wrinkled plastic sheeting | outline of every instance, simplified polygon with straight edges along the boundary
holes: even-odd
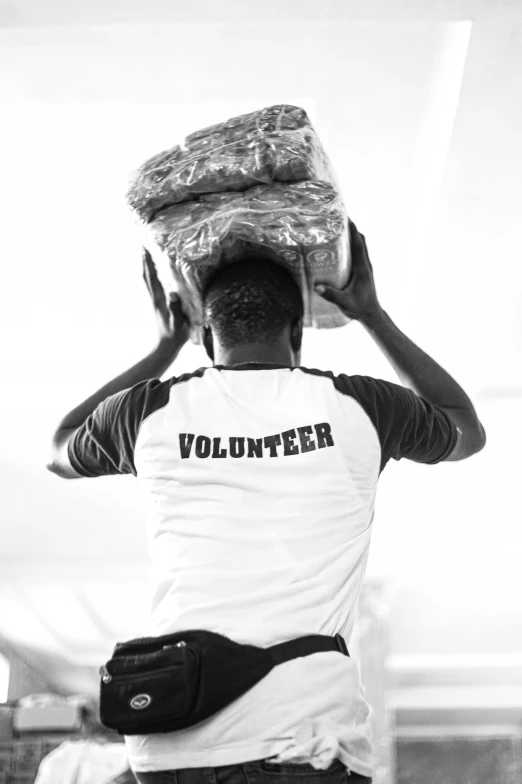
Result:
[[[394,736],[395,724],[395,716],[392,706],[392,681],[387,662],[390,651],[389,608],[386,585],[378,580],[368,580],[363,584],[359,598],[356,616],[349,646],[350,652],[358,662],[366,699],[372,710],[370,717],[374,752],[377,761],[372,784],[397,784],[397,773],[396,752]]]
[[[304,302],[304,327],[337,328],[351,321],[339,309],[316,294],[312,286],[319,281],[342,289],[348,282],[351,264],[346,210],[333,168],[304,109],[278,104],[190,134],[184,142],[147,160],[132,176],[127,195],[127,201],[141,230],[142,242],[151,254],[165,293],[179,292],[186,313],[192,323],[192,342],[201,342],[200,328],[204,322],[202,292],[211,274],[219,267],[236,261],[246,253],[252,258],[266,259],[286,267],[300,287]]]
[[[104,743],[87,740],[85,741],[66,741],[51,752],[41,761],[35,784],[106,784],[129,769],[128,757],[125,744],[121,743]]]

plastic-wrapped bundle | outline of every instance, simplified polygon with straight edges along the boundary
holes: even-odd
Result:
[[[349,320],[313,291],[314,281],[321,280],[339,288],[345,285],[349,274],[347,246],[347,218],[337,192],[328,182],[304,182],[290,184],[280,183],[269,186],[257,186],[242,193],[225,193],[202,196],[196,201],[175,205],[159,213],[147,230],[146,244],[153,254],[165,290],[178,290],[193,327],[202,326],[204,319],[201,294],[208,279],[216,267],[236,261],[247,251],[249,257],[267,258],[287,268],[300,286],[304,301],[304,325],[318,327],[342,326]]]
[[[149,223],[158,211],[174,204],[192,200],[203,194],[226,192],[240,192],[257,185],[278,182],[297,182],[305,180],[323,180],[335,184],[333,170],[305,111],[297,106],[277,105],[231,119],[188,135],[182,147],[178,145],[149,159],[132,175],[127,197],[128,204],[142,222]]]
[[[316,295],[312,287],[316,279],[340,288],[347,284],[350,271],[350,256],[345,208],[330,163],[303,109],[290,106],[273,106],[191,134],[185,141],[185,148],[176,147],[147,161],[134,176],[127,196],[129,204],[143,230],[143,242],[155,260],[159,278],[166,292],[178,291],[191,322],[193,342],[201,342],[200,328],[204,321],[202,291],[211,273],[218,267],[238,260],[247,250],[248,256],[269,259],[287,268],[300,286],[304,301],[304,326],[322,328],[341,326],[349,321],[336,306]]]

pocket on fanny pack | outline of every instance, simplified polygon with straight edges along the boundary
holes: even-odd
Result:
[[[122,730],[131,729],[137,726],[158,723],[168,719],[176,720],[187,714],[194,704],[197,694],[197,678],[187,676],[196,672],[198,664],[196,656],[190,648],[184,647],[169,651],[171,657],[168,665],[150,672],[140,671],[145,665],[137,659],[119,667],[116,663],[110,672],[110,680],[104,684],[104,696],[102,722],[109,727],[114,726]],[[148,727],[144,726],[144,735]],[[177,661],[172,660],[173,655]]]

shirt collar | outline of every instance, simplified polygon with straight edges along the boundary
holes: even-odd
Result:
[[[214,365],[213,367],[220,370],[233,370],[268,369],[289,368],[292,366],[277,363],[259,362],[245,362],[241,363],[237,363],[232,365]]]

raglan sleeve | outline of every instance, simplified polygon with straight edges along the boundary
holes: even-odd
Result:
[[[404,387],[384,380],[361,376],[348,376],[346,382],[352,385],[354,394],[365,409],[375,425],[380,440],[382,456],[381,471],[391,458],[398,460],[405,458],[417,462],[432,465],[445,460],[452,452],[457,441],[457,428],[444,410]]]
[[[159,379],[152,379],[140,383],[130,388],[110,396],[99,405],[68,442],[68,455],[71,466],[84,477],[97,477],[106,475],[127,474],[137,475],[134,459],[134,452],[139,428],[146,414],[152,391],[161,383]]]

